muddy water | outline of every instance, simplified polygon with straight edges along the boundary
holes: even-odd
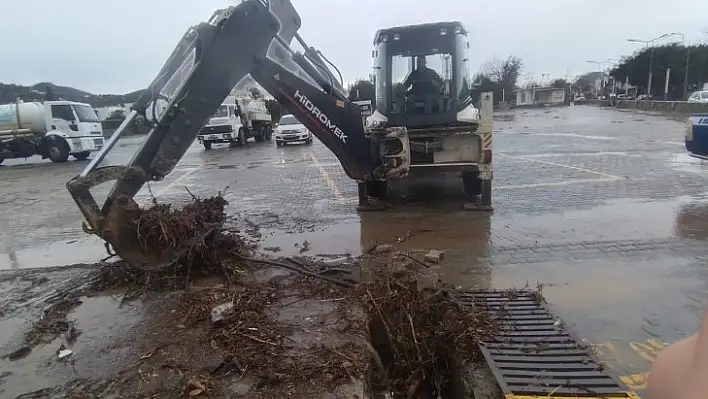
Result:
[[[262,247],[280,247],[276,255],[358,254],[372,242],[391,244],[394,250],[406,251],[435,249],[444,251],[443,261],[434,267],[446,281],[462,287],[497,288],[542,284],[551,307],[582,337],[601,342],[628,343],[618,350],[629,373],[646,371],[647,361],[628,349],[631,342],[652,339],[670,342],[694,332],[708,289],[708,244],[708,201],[703,193],[708,185],[708,167],[682,154],[683,124],[643,115],[602,111],[595,108],[575,107],[544,112],[526,111],[501,117],[495,125],[496,214],[465,212],[459,203],[399,207],[386,213],[354,213],[352,182],[342,175],[338,163],[322,146],[281,148],[265,145],[242,149],[205,152],[195,147],[180,165],[187,168],[161,192],[173,200],[184,195],[183,184],[208,196],[227,185],[238,186],[229,192],[234,211],[255,210],[286,219],[294,214],[305,228],[289,230],[275,224],[261,226]],[[40,191],[74,175],[79,166],[48,166],[37,169],[3,170],[9,176],[15,176],[9,197],[19,200],[4,209],[5,225],[11,226],[3,240],[0,270],[30,268],[95,260],[106,255],[100,242],[84,237],[79,226],[80,217],[61,186],[50,192]],[[99,322],[104,315],[79,314],[78,322],[96,326],[96,331],[79,339],[111,341],[114,331],[126,330],[140,320],[140,313],[118,313],[112,299],[95,304],[116,321]],[[23,381],[52,381],[50,374],[64,379],[68,374],[56,365],[49,367],[51,344],[20,368]],[[0,318],[0,332],[15,331],[32,318],[27,315]],[[410,192],[428,200],[444,191],[414,183]],[[33,201],[52,202],[45,211],[22,202],[30,185]],[[80,357],[84,362],[89,353],[85,347]],[[605,181],[608,173],[619,178]],[[0,386],[7,390],[7,377]],[[15,366],[2,362],[2,368]],[[536,206],[548,202],[554,206]],[[17,289],[10,296],[21,295]]]
[[[120,298],[108,297],[82,298],[82,304],[68,314],[67,320],[74,321],[80,334],[74,343],[69,342],[62,336],[36,347],[26,357],[13,361],[0,359],[0,370],[9,370],[12,374],[0,383],[0,397],[11,398],[24,393],[63,384],[75,378],[100,378],[114,371],[117,365],[122,365],[132,349],[124,341],[129,335],[132,327],[140,324],[146,311],[139,302],[119,307]],[[66,361],[58,359],[57,352],[62,344],[74,352],[72,359]]]

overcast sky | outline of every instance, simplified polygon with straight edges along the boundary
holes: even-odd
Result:
[[[600,61],[632,53],[641,45],[627,42],[627,38],[650,39],[667,32],[683,32],[690,41],[706,41],[708,36],[701,32],[708,27],[708,1],[702,0],[594,0],[501,0],[487,1],[465,0],[292,0],[304,21],[301,34],[309,44],[318,48],[339,67],[347,81],[366,76],[371,70],[371,42],[376,29],[390,26],[449,20],[461,20],[469,29],[473,73],[487,60],[515,55],[521,57],[524,63],[523,77],[540,80],[542,73],[557,78],[597,70],[588,60]],[[1,45],[0,82],[30,84],[42,81],[71,86],[96,93],[123,93],[146,87],[188,26],[209,18],[214,9],[234,4],[234,0],[132,0],[110,1],[70,0],[1,0],[0,5],[0,41]]]

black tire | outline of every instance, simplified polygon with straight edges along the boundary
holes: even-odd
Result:
[[[85,160],[89,157],[90,153],[90,151],[85,151],[81,152],[72,154],[74,158],[80,161],[84,161]]]
[[[57,137],[52,137],[49,141],[47,147],[47,151],[49,159],[53,162],[58,163],[62,163],[67,161],[69,157],[70,153],[70,149],[67,143],[64,139]]]
[[[245,130],[242,128],[240,128],[238,132],[238,134],[237,141],[238,145],[243,146],[245,145],[247,140],[246,137]]]
[[[490,180],[482,180],[481,186],[482,190],[481,195],[481,205],[484,206],[491,206],[492,204],[492,181]]]
[[[212,143],[207,141],[203,141],[203,145],[206,151],[207,150],[211,150],[212,148]]]
[[[254,136],[256,142],[264,142],[266,138],[266,128],[262,126]]]
[[[285,144],[282,141],[278,140],[276,140],[276,146],[279,147],[283,146]]]
[[[477,196],[482,194],[482,181],[477,178],[477,173],[473,172],[463,172],[462,176],[463,188],[465,194],[469,196]]]

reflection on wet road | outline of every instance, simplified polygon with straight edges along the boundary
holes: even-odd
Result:
[[[261,227],[265,246],[283,255],[300,253],[303,240],[311,243],[309,254],[356,254],[372,242],[391,244],[395,250],[438,249],[446,253],[437,267],[444,279],[462,287],[497,288],[541,284],[552,309],[580,336],[592,343],[601,357],[634,388],[641,389],[649,364],[666,342],[672,342],[695,332],[707,288],[708,230],[708,167],[683,155],[684,124],[655,116],[588,107],[573,107],[551,110],[517,111],[495,122],[495,214],[465,212],[459,202],[401,207],[387,213],[356,214],[356,185],[343,174],[337,160],[321,144],[276,148],[274,143],[251,143],[245,148],[220,147],[208,152],[194,145],[167,180],[151,186],[154,195],[176,202],[190,198],[184,187],[195,193],[208,196],[226,188],[231,212]],[[62,185],[85,165],[79,161],[60,165],[42,162],[26,165],[16,160],[0,167],[3,177],[0,224],[7,227],[0,232],[0,269],[17,269],[95,261],[104,255],[102,243],[82,233],[79,213]],[[109,163],[123,163],[131,157],[142,138],[127,138],[109,157]],[[457,184],[456,176],[437,177],[429,190],[441,190],[440,184]],[[144,189],[140,199],[146,200],[149,194]],[[109,186],[97,191],[105,195]]]

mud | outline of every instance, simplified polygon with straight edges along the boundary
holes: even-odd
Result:
[[[684,122],[648,115],[586,107],[508,112],[494,123],[495,212],[490,216],[465,212],[461,202],[422,204],[377,215],[356,215],[356,187],[342,172],[337,160],[320,144],[279,148],[264,142],[236,149],[216,148],[208,153],[195,145],[166,180],[151,187],[154,194],[178,205],[190,201],[185,185],[197,195],[207,195],[227,187],[228,213],[239,217],[239,228],[259,235],[258,250],[280,257],[313,256],[332,263],[354,258],[376,243],[390,245],[391,252],[405,252],[419,260],[431,249],[444,251],[442,262],[428,266],[445,281],[459,287],[506,288],[541,282],[550,305],[579,336],[597,344],[611,369],[638,382],[655,355],[635,349],[649,339],[669,343],[695,332],[706,296],[705,250],[708,168],[700,162],[685,156],[683,148]],[[25,332],[42,311],[44,300],[74,281],[85,281],[93,270],[82,266],[63,269],[54,266],[83,262],[90,265],[106,255],[100,242],[85,237],[79,225],[81,218],[62,184],[80,170],[84,163],[72,162],[62,165],[14,160],[1,165],[3,180],[0,224],[10,227],[0,232],[1,272],[0,319],[2,355],[18,348]],[[99,346],[129,338],[146,312],[162,308],[148,298],[115,312],[125,290],[94,302],[106,316],[78,312],[76,327],[82,330],[76,345],[90,338],[82,326],[96,324],[95,340]],[[64,381],[58,367],[48,367],[58,346],[34,349],[22,367],[3,359],[1,369],[30,376],[15,383],[13,377],[0,377],[1,398],[24,383],[36,390]],[[108,164],[127,162],[140,142],[127,140],[109,156]],[[436,195],[440,185],[430,181],[416,192]],[[146,189],[137,196],[141,205],[150,201]],[[590,286],[605,286],[606,295],[598,295]],[[121,360],[128,345],[112,352]],[[98,198],[111,187],[99,187]],[[88,352],[76,359],[96,356]]]

